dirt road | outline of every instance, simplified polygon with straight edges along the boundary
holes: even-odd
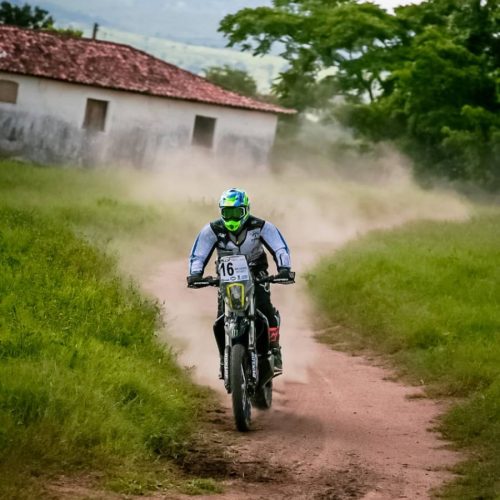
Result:
[[[294,287],[273,286],[273,302],[281,311],[284,375],[276,379],[272,411],[254,414],[254,430],[246,435],[235,432],[230,411],[207,416],[224,443],[231,443],[225,458],[233,464],[208,464],[210,457],[200,458],[199,471],[205,466],[225,480],[226,493],[212,498],[319,499],[364,498],[368,499],[427,498],[431,489],[450,478],[447,468],[457,460],[455,454],[444,449],[437,433],[429,431],[441,410],[435,402],[417,397],[419,390],[390,380],[393,374],[370,360],[334,351],[314,340],[313,323],[303,276],[320,256],[371,230],[396,226],[406,222],[423,219],[462,220],[469,215],[468,206],[452,192],[422,190],[413,184],[407,172],[394,166],[394,161],[385,157],[383,165],[392,166],[394,173],[371,186],[340,180],[334,175],[291,172],[281,176],[234,174],[229,180],[227,167],[220,174],[203,172],[203,183],[196,171],[191,179],[186,171],[181,179],[159,178],[141,189],[145,199],[169,199],[202,224],[217,215],[217,199],[206,199],[207,193],[219,193],[231,185],[245,186],[251,196],[254,215],[271,219],[285,235],[292,251],[293,266],[299,278]],[[185,254],[156,266],[140,279],[144,288],[165,302],[169,339],[180,351],[180,363],[191,367],[196,381],[219,390],[223,404],[230,403],[217,376],[218,356],[212,332],[216,303],[216,289],[188,290],[185,285],[189,247],[196,236],[185,231],[172,237]],[[195,201],[186,205],[185,193]],[[212,274],[213,268],[210,263],[205,274]]]
[[[391,371],[375,366],[372,360],[337,352],[315,342],[303,282],[294,287],[274,287],[273,298],[283,317],[283,346],[285,374],[276,380],[273,408],[268,412],[254,412],[254,430],[246,435],[235,432],[229,408],[223,415],[210,416],[217,430],[225,435],[232,444],[229,454],[239,472],[228,474],[225,480],[226,492],[209,498],[240,499],[327,499],[362,498],[367,499],[428,498],[430,490],[450,478],[447,468],[457,460],[457,456],[445,448],[437,433],[429,431],[440,412],[439,404],[419,397],[421,390],[391,381]],[[145,288],[166,302],[169,331],[182,350],[180,359],[183,364],[194,367],[195,380],[221,390],[221,400],[228,406],[230,398],[222,394],[221,382],[216,379],[218,359],[211,331],[215,305],[215,289],[187,290],[185,286],[186,261],[165,262],[145,283]]]

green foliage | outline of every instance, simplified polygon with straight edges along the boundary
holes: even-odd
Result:
[[[241,45],[242,50],[251,50],[256,56],[268,53],[274,44],[279,43],[283,48],[282,55],[290,64],[290,68],[282,73],[276,88],[283,97],[289,99],[289,104],[301,110],[324,107],[332,96],[342,94],[357,101],[366,93],[373,98],[376,87],[381,79],[381,72],[386,70],[387,48],[398,34],[398,23],[388,14],[375,4],[341,0],[315,0],[283,1],[275,0],[273,8],[265,7],[253,9],[244,9],[221,20],[220,29],[228,38],[230,46]],[[332,69],[334,74],[322,82],[322,72]],[[291,96],[298,98],[295,103]],[[305,97],[302,90],[307,90]]]
[[[156,218],[142,220],[140,206],[127,207],[101,196],[95,209],[79,212],[85,205],[79,196],[92,198],[98,186],[109,194],[120,189],[97,181],[98,173],[30,168],[14,164],[0,164],[0,498],[15,498],[26,490],[28,497],[44,497],[48,494],[37,493],[38,476],[46,479],[49,474],[76,474],[80,471],[98,470],[116,488],[130,489],[130,470],[136,470],[139,477],[146,469],[155,470],[155,462],[159,457],[171,459],[183,453],[196,426],[199,410],[207,400],[205,392],[193,386],[188,377],[176,364],[174,357],[157,342],[156,332],[160,324],[158,303],[142,296],[135,285],[119,277],[115,261],[75,235],[73,227],[98,237],[122,226],[123,233],[141,234],[145,224],[155,224]],[[176,478],[172,471],[158,470],[147,484],[135,477],[135,492],[146,490],[160,478]],[[61,184],[54,183],[56,171],[61,175]]]
[[[497,212],[479,215],[464,223],[417,223],[395,231],[375,233],[349,245],[319,265],[310,278],[310,288],[316,301],[329,320],[359,333],[356,343],[393,354],[395,359],[415,381],[423,380],[432,394],[465,398],[445,416],[442,426],[444,434],[463,446],[473,447],[476,458],[475,463],[461,466],[464,476],[448,490],[451,498],[494,498],[498,494],[500,463],[500,252],[500,216]],[[334,342],[341,340],[345,333],[325,335],[324,340]]]
[[[394,140],[415,159],[421,173],[443,176],[453,179],[472,180],[490,188],[500,187],[500,68],[500,10],[497,0],[433,0],[397,8],[393,15],[372,3],[358,3],[352,0],[274,0],[273,6],[242,10],[221,20],[220,29],[227,37],[230,46],[238,46],[257,55],[268,54],[274,45],[282,48],[282,55],[289,63],[289,68],[282,73],[274,88],[284,104],[302,111],[313,110],[327,121],[333,116],[372,140]]]
[[[83,35],[83,31],[79,29],[71,28],[59,28],[53,26],[47,30],[58,34],[67,36],[72,37],[82,37]]]
[[[241,94],[250,97],[256,97],[257,93],[257,85],[255,80],[249,75],[247,71],[232,67],[227,64],[223,66],[213,66],[209,67],[204,70],[205,78],[211,82],[224,88]]]
[[[31,7],[28,3],[21,6],[14,5],[4,0],[0,5],[0,24],[13,25],[26,28],[40,29],[72,37],[79,37],[83,36],[83,31],[78,29],[70,28],[63,28],[55,27],[54,20],[47,11],[38,7]]]
[[[38,7],[32,7],[27,3],[22,6],[14,5],[7,1],[3,1],[0,5],[0,23],[3,24],[14,25],[27,28],[40,29],[49,29],[53,28],[54,20],[47,11]]]

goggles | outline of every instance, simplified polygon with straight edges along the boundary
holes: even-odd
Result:
[[[244,207],[221,207],[221,214],[222,218],[226,221],[238,221],[244,218],[248,210]]]

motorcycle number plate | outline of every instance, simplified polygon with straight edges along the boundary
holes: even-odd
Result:
[[[232,282],[245,281],[250,279],[250,271],[245,255],[232,255],[230,256],[225,256],[220,258],[218,264],[219,277],[221,282]]]

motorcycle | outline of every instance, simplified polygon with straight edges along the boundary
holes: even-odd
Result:
[[[275,373],[274,356],[270,348],[269,325],[266,316],[255,307],[255,285],[263,283],[293,284],[295,273],[291,273],[290,279],[276,276],[253,277],[246,256],[242,255],[220,256],[217,262],[218,277],[205,277],[192,284],[192,288],[201,288],[209,286],[219,287],[219,292],[224,300],[224,316],[219,319],[224,321],[225,340],[223,374],[224,384],[227,393],[231,394],[233,413],[237,430],[244,432],[250,430],[252,407],[263,410],[270,409],[272,402],[273,378],[281,373]],[[280,321],[279,313],[277,312],[278,326]]]

